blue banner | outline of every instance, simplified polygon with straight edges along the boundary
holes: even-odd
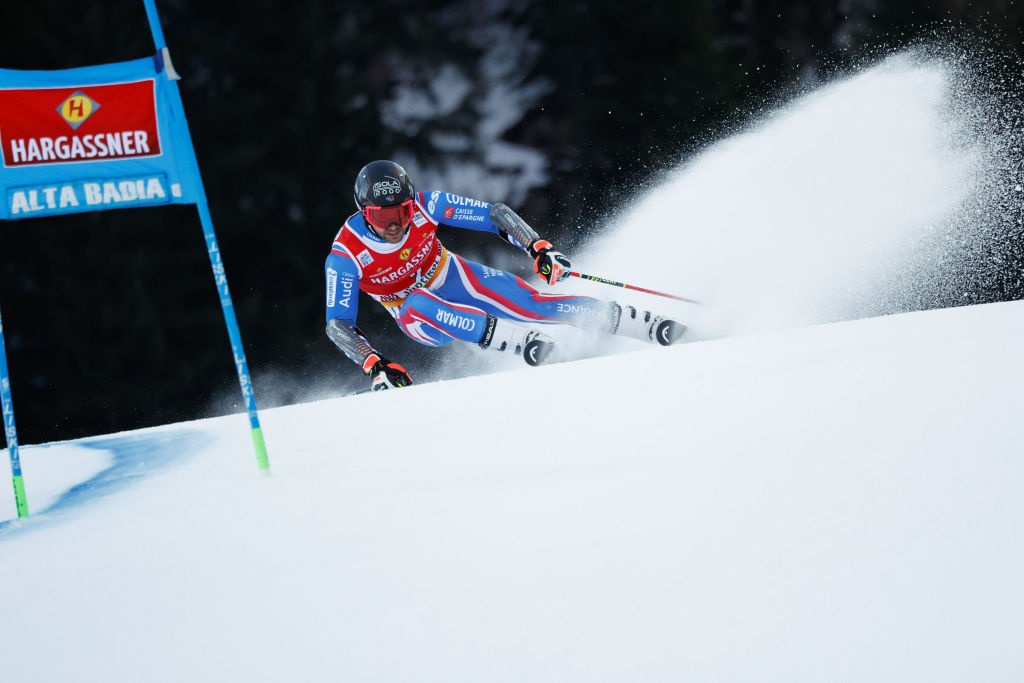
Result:
[[[0,69],[0,219],[15,219],[98,210],[177,203],[198,204],[205,200],[200,177],[176,84],[167,77],[162,52],[153,57],[119,63],[56,71],[23,71]]]
[[[196,204],[230,340],[260,470],[268,470],[269,462],[234,309],[184,111],[154,0],[143,0],[157,53],[153,58],[57,71],[25,71],[0,69],[0,221],[110,209],[171,204]],[[0,383],[4,431],[9,447],[13,482],[19,517],[29,515],[21,473],[2,327],[0,323]]]

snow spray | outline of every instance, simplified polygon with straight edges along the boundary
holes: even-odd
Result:
[[[955,300],[960,281],[971,276],[965,253],[993,236],[991,228],[980,223],[1005,214],[1005,204],[1019,201],[1020,186],[1005,170],[1011,143],[998,134],[988,99],[978,92],[973,75],[947,61],[910,50],[800,97],[680,165],[661,183],[621,209],[608,232],[574,257],[574,266],[672,291],[683,291],[710,304],[702,310],[682,309],[678,313],[697,338],[711,338],[970,302]],[[663,305],[646,298],[630,302],[649,307]]]

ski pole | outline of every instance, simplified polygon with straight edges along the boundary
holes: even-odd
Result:
[[[570,275],[584,279],[624,288],[643,292],[685,302],[696,304],[702,304],[702,302],[692,299],[674,295],[629,284],[622,283],[592,275],[585,274],[573,271],[570,271]]]

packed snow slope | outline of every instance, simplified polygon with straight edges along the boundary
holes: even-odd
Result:
[[[0,487],[0,649],[4,681],[664,681],[1018,681],[1024,679],[1024,466],[1020,392],[1024,382],[1024,301],[886,315],[956,288],[960,256],[1013,189],[988,184],[999,142],[970,136],[976,109],[953,72],[939,64],[898,58],[798,99],[743,133],[714,146],[638,197],[604,238],[578,251],[580,269],[708,301],[700,307],[634,298],[689,322],[692,343],[662,350],[623,340],[598,348],[562,329],[559,344],[582,359],[533,369],[468,348],[423,351],[492,373],[262,411],[272,474],[258,474],[245,417],[237,415],[22,449],[31,518],[17,522],[10,487]]]
[[[1020,681],[1024,675],[1024,468],[1020,389],[1024,384],[1024,301],[905,314],[655,349],[281,408],[263,413],[273,474],[258,475],[242,415],[26,449],[23,465],[35,516],[0,528],[0,640],[6,680],[17,681],[715,681]],[[14,511],[7,490],[0,509]]]

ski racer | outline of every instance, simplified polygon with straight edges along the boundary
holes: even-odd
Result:
[[[632,307],[584,296],[542,293],[513,274],[467,260],[444,248],[436,234],[439,224],[494,234],[531,255],[537,274],[550,285],[569,277],[571,262],[505,204],[492,204],[441,191],[416,192],[407,172],[393,161],[381,160],[368,163],[357,175],[353,194],[358,209],[338,231],[325,265],[327,336],[370,377],[373,391],[407,386],[413,382],[405,368],[376,351],[356,324],[359,291],[364,292],[386,308],[406,335],[427,346],[438,347],[456,340],[479,345],[483,349],[522,355],[529,365],[539,365],[549,356],[555,340],[538,328],[545,323],[565,323],[605,333],[622,335],[667,346],[678,340],[686,327],[676,322]]]

